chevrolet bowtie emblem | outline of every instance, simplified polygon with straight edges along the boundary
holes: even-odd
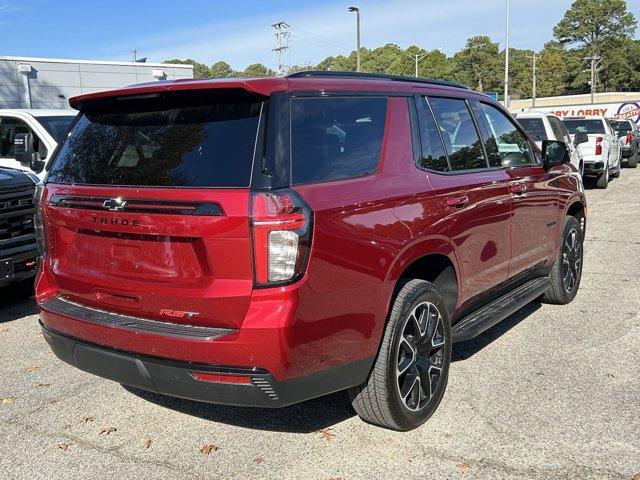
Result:
[[[122,211],[126,208],[127,204],[127,202],[119,198],[112,198],[114,199],[109,199],[104,201],[103,206],[103,208],[107,209],[111,211]]]

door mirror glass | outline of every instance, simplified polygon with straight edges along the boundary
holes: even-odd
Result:
[[[546,168],[566,163],[570,163],[570,152],[567,146],[564,142],[556,141],[546,140],[542,142],[543,158],[543,166]]]
[[[581,132],[579,132],[575,134],[574,141],[574,145],[580,145],[578,144],[588,143],[589,139],[588,134]]]

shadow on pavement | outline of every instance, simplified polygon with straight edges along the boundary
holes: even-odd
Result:
[[[536,311],[543,305],[538,301],[534,301],[523,307],[513,314],[473,339],[463,342],[454,344],[452,355],[452,362],[468,359],[475,354],[500,337]]]
[[[15,284],[0,288],[0,323],[12,321],[27,316],[37,314],[37,309],[35,301],[33,297],[34,291],[34,285],[33,280],[27,280]]]
[[[310,433],[333,425],[356,415],[352,409],[346,392],[339,392],[290,406],[278,409],[271,409],[229,406],[204,403],[166,396],[123,385],[126,390],[139,397],[175,411],[210,421],[259,430],[276,431],[295,433]]]

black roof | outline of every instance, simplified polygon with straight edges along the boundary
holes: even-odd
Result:
[[[468,86],[459,83],[442,80],[429,79],[418,77],[410,77],[406,76],[377,73],[342,71],[300,71],[287,75],[287,78],[312,78],[317,77],[340,78],[368,79],[375,80],[385,80],[435,85],[465,89],[469,90]]]

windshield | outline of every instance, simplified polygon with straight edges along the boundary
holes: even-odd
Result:
[[[587,119],[564,119],[563,122],[570,134],[582,133],[591,134],[606,134],[603,120]]]
[[[74,115],[63,115],[59,116],[35,116],[36,119],[45,129],[57,143],[61,143],[64,139],[72,122],[75,117]]]
[[[542,119],[536,118],[515,118],[518,122],[534,139],[539,141],[548,139],[544,125]]]
[[[239,100],[220,100],[206,104],[164,101],[147,104],[140,102],[132,108],[119,111],[108,110],[83,113],[62,146],[49,172],[48,181],[56,183],[144,186],[203,187],[245,187],[249,185],[259,118],[262,101],[243,99]]]

